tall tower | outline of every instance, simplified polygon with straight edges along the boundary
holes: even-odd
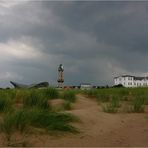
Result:
[[[64,68],[62,64],[60,64],[58,68],[58,81],[57,79],[58,83],[58,87],[62,88],[63,87],[64,79]]]

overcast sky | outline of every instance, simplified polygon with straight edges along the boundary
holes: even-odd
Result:
[[[68,85],[79,85],[82,81],[96,85],[113,85],[113,77],[124,74],[130,74],[138,76],[148,76],[148,2],[101,2],[97,1],[93,2],[89,1],[85,2],[75,1],[71,2],[65,1],[56,2],[46,1],[15,1],[1,0],[0,3],[0,87],[10,87],[9,80],[27,84],[43,81],[47,81],[53,85],[57,85],[57,68],[60,63],[64,64],[65,84]]]

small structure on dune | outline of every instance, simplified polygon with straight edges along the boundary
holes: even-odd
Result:
[[[81,83],[80,85],[80,89],[85,90],[91,89],[92,87],[93,86],[89,83]]]
[[[42,82],[34,84],[27,85],[25,84],[21,84],[16,82],[10,81],[11,84],[16,88],[37,88],[48,87],[49,85],[49,83],[47,82]]]

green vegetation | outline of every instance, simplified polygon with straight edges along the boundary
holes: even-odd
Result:
[[[111,103],[107,104],[106,104],[102,106],[103,111],[109,113],[116,113],[117,112],[117,108],[112,105]]]
[[[79,121],[76,117],[70,114],[65,113],[64,110],[72,110],[72,104],[76,102],[76,94],[79,93],[84,95],[90,98],[96,99],[97,103],[102,106],[102,111],[109,113],[125,112],[124,108],[127,108],[126,112],[133,113],[139,113],[146,112],[146,106],[148,109],[148,88],[115,88],[99,89],[83,90],[85,91],[77,90],[58,90],[54,88],[49,88],[47,89],[18,89],[0,90],[0,131],[6,134],[7,141],[11,142],[13,133],[18,132],[25,135],[29,131],[34,132],[36,129],[41,130],[46,133],[45,130],[49,133],[54,132],[52,131],[59,132],[68,132],[77,133],[78,129],[71,125],[71,122]],[[56,99],[60,98],[64,100],[63,106],[58,111],[53,104],[52,99]]]
[[[33,89],[34,90],[29,90],[31,91],[27,92],[25,96],[23,96],[23,104],[25,108],[32,107],[37,107],[43,109],[49,109],[50,107],[48,100],[47,95],[44,95],[42,91],[41,92],[37,90]]]
[[[23,134],[23,133],[26,134],[27,133],[27,129],[32,129],[32,127],[43,129],[47,131],[47,132],[54,131],[69,132],[73,133],[77,133],[78,131],[78,129],[77,129],[71,125],[70,124],[71,122],[79,120],[76,117],[70,114],[53,112],[49,111],[42,111],[37,109],[27,110],[23,110],[25,109],[18,111],[17,111],[13,113],[6,114],[0,124],[1,130],[1,132],[5,133],[7,140],[8,144],[7,144],[8,146],[11,145],[11,138],[14,132],[17,131],[18,131]]]
[[[133,104],[131,108],[131,111],[134,112],[139,113],[140,112],[144,112],[144,106],[145,98],[140,96],[138,96],[135,98],[134,99],[132,103]]]
[[[5,112],[10,111],[11,107],[12,101],[13,98],[11,92],[10,94],[6,91],[0,91],[0,112]]]
[[[63,106],[64,109],[67,110],[71,110],[72,109],[71,104],[71,103],[72,102],[65,100]]]
[[[12,136],[15,132],[18,132],[22,134],[26,134],[29,131],[38,128],[48,132],[53,131],[70,132],[74,133],[78,132],[78,129],[77,129],[70,124],[72,122],[77,121],[77,118],[73,115],[58,111],[55,112],[50,103],[51,99],[55,99],[59,97],[59,91],[54,88],[48,88],[46,89],[16,89],[4,90],[0,90],[0,114],[1,112],[0,121],[0,131],[4,133],[5,133],[8,142],[8,146],[9,146],[11,142]],[[64,98],[66,102],[70,102],[70,104],[65,105],[65,109],[69,109],[71,106],[71,102],[74,102],[76,98],[75,97],[75,93],[71,92],[66,92],[66,93],[62,91]],[[66,100],[69,98],[69,101]]]
[[[120,100],[118,96],[113,96],[111,102],[112,106],[116,108],[120,107]]]
[[[105,112],[112,113],[116,113],[117,112],[117,108],[120,107],[120,102],[119,97],[115,96],[113,96],[110,103],[104,105],[103,108],[104,113]]]
[[[110,101],[110,95],[101,93],[98,93],[96,96],[97,101],[100,102],[106,102]]]
[[[125,104],[128,109],[127,112],[135,112],[139,113],[140,112],[144,112],[145,110],[146,105],[148,105],[148,88],[109,88],[105,89],[96,89],[86,90],[82,92],[89,97],[94,97],[100,103],[98,104],[102,104],[102,108],[104,112],[107,112],[114,113],[122,110],[122,106]]]
[[[11,106],[11,100],[10,99],[6,97],[7,98],[0,98],[0,112],[4,112],[9,110]]]
[[[1,124],[1,130],[7,134],[11,134],[16,129],[22,132],[23,132],[26,126],[27,126],[27,122],[28,114],[23,110],[19,111],[9,114],[11,113],[5,115]]]
[[[78,120],[77,119],[77,118],[71,115],[72,114],[60,113],[47,111],[43,111],[36,109],[34,109],[30,111],[24,110],[18,111],[12,114],[7,114],[4,118],[2,123],[1,124],[1,130],[7,134],[10,134],[16,130],[23,132],[26,128],[31,126],[40,128],[44,128],[47,130],[53,130],[73,132],[77,132],[77,131],[74,127],[67,123]]]
[[[59,92],[54,88],[50,87],[50,88],[38,90],[41,94],[42,92],[42,96],[43,94],[45,98],[50,99],[55,99],[59,97]]]
[[[96,89],[91,89],[89,90],[85,90],[82,92],[86,95],[90,97],[97,97],[98,95],[98,90]]]
[[[47,130],[53,130],[73,132],[77,132],[77,130],[72,126],[67,123],[77,120],[76,119],[76,118],[70,114],[63,113],[49,112],[45,111],[41,111],[35,110],[36,111],[32,111],[29,118],[30,118],[30,124],[33,126],[41,128],[45,128]]]
[[[76,92],[72,90],[67,90],[63,92],[61,97],[63,97],[61,98],[72,103],[74,103],[76,100]]]
[[[75,103],[76,101],[76,94],[80,92],[79,91],[73,90],[66,90],[61,93],[61,98],[64,100],[63,107],[64,110],[71,110],[72,108],[72,103]]]

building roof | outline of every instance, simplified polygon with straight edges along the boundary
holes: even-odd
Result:
[[[120,75],[122,76],[114,77],[114,79],[121,77],[133,77],[135,81],[136,80],[148,80],[148,77],[140,77],[128,75]]]
[[[114,78],[124,77],[134,77],[136,76],[128,75],[123,75],[119,76],[113,78],[116,79]]]
[[[148,77],[134,77],[134,80],[148,80]]]

